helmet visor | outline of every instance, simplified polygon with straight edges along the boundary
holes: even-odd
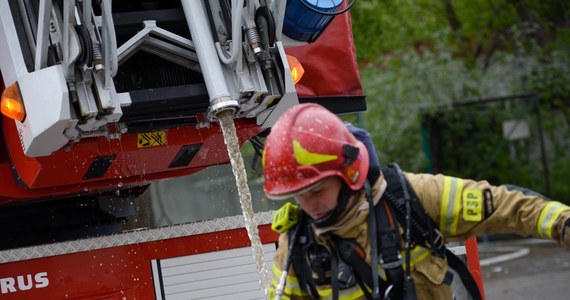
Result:
[[[285,200],[290,199],[310,191],[320,186],[324,181],[324,179],[321,180],[316,182],[310,185],[299,190],[283,194],[277,194],[277,195],[266,193],[266,197],[273,200]]]

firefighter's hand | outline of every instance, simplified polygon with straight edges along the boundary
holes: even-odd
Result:
[[[562,232],[562,242],[565,247],[569,250],[570,250],[570,218],[569,218],[565,221],[564,226]]]

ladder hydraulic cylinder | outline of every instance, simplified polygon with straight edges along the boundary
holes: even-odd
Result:
[[[181,2],[185,14],[196,53],[197,54],[209,96],[211,115],[216,116],[221,112],[227,110],[235,110],[239,105],[238,101],[232,98],[225,79],[221,63],[218,57],[217,53],[204,6],[201,0],[182,0]]]

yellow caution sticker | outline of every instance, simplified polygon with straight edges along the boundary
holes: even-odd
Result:
[[[153,131],[155,132],[140,133],[138,134],[137,143],[137,147],[140,148],[159,146],[166,145],[166,132],[164,131]]]
[[[481,190],[473,189],[465,189],[462,194],[463,210],[463,217],[465,221],[473,221],[477,222],[483,220],[483,193]]]

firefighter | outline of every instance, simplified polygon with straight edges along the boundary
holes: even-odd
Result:
[[[271,298],[277,293],[283,299],[453,299],[450,283],[453,275],[449,270],[450,258],[437,252],[433,244],[464,240],[484,233],[515,232],[521,235],[552,239],[570,249],[570,208],[525,189],[509,186],[494,186],[485,181],[476,181],[442,175],[403,173],[409,189],[430,220],[412,220],[405,224],[397,221],[395,210],[384,203],[389,188],[385,169],[381,172],[373,149],[356,138],[343,121],[319,104],[300,104],[291,108],[279,118],[267,137],[263,157],[264,190],[268,198],[281,200],[294,198],[301,210],[296,224],[281,235],[272,268]],[[410,239],[410,229],[414,223],[435,225],[429,234],[437,233],[427,244]],[[390,235],[390,226],[396,227],[396,235]],[[389,249],[395,242],[398,249]],[[405,207],[410,217],[410,206]],[[358,260],[365,262],[365,269]]]

